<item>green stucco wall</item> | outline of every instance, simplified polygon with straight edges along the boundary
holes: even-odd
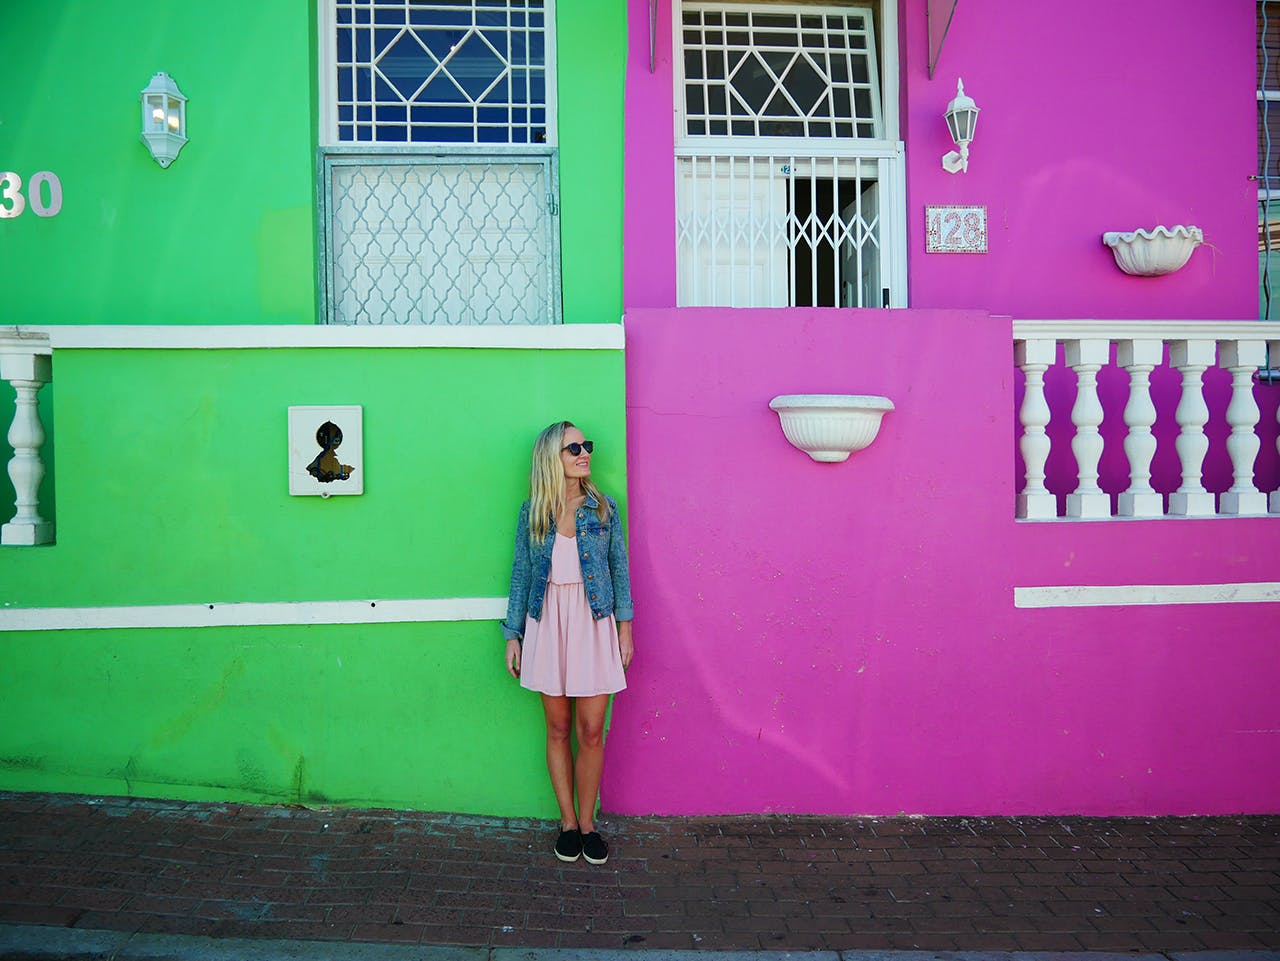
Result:
[[[220,602],[505,596],[517,507],[527,488],[528,452],[536,431],[559,416],[574,419],[599,441],[594,465],[597,482],[625,505],[622,351],[458,349],[283,349],[279,350],[67,350],[56,355],[59,486],[58,541],[54,546],[0,550],[0,604],[16,607],[79,607]],[[540,702],[506,676],[497,622],[0,633],[0,788],[381,805],[550,817],[555,811],[543,764]],[[286,407],[307,404],[363,405],[365,494],[325,499],[288,495]]]
[[[315,58],[308,0],[230,0],[224,3],[173,3],[166,0],[21,0],[5,4],[5,27],[0,32],[0,89],[5,90],[0,116],[0,169],[16,171],[27,181],[36,170],[57,174],[65,194],[61,214],[46,219],[28,212],[0,223],[0,262],[7,277],[2,324],[119,323],[178,324],[313,323],[315,319],[314,136],[311,111]],[[158,70],[171,74],[188,98],[188,142],[169,169],[159,167],[140,140],[140,92]]]
[[[597,439],[596,479],[625,505],[623,354],[619,350],[384,349],[61,350],[40,401],[48,438],[42,508],[56,508],[56,545],[0,549],[0,604],[11,607],[70,607],[505,595],[516,509],[525,493],[529,445],[547,421],[569,416]],[[316,324],[317,13],[314,0],[231,0],[218,4],[141,0],[16,0],[5,4],[0,43],[0,170],[56,173],[64,191],[58,216],[0,219],[0,324]],[[496,622],[0,633],[0,789],[388,805],[490,813],[555,816],[544,765],[539,701],[506,677]],[[624,4],[557,0],[557,55],[563,314],[566,323],[617,323],[621,317],[622,121],[626,31]],[[285,466],[287,406],[356,403],[364,407],[365,494],[326,500],[288,496]],[[188,143],[168,170],[158,167],[140,140],[139,91],[163,69],[188,96]],[[0,384],[0,435],[12,414],[12,390]],[[12,515],[12,491],[0,475],[0,521]]]
[[[263,324],[316,322],[316,12],[313,0],[229,0],[219,4],[142,0],[13,0],[5,4],[0,49],[0,168],[17,172],[26,183],[36,171],[51,170],[63,183],[63,210],[56,216],[0,219],[0,262],[5,288],[0,324]],[[556,14],[563,304],[565,322],[618,322],[621,316],[622,122],[626,32],[625,5],[591,0],[558,0]],[[141,141],[139,94],[157,70],[169,73],[188,97],[188,142],[168,169],[160,168]]]

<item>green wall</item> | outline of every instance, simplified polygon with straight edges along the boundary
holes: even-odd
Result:
[[[16,171],[26,182],[35,171],[50,170],[62,180],[63,211],[47,219],[28,212],[0,223],[0,264],[6,276],[2,323],[210,324],[315,322],[314,137],[311,108],[315,59],[308,0],[230,0],[220,3],[175,3],[168,0],[12,0],[4,4],[4,27],[0,32],[0,169]],[[188,98],[188,142],[167,170],[157,165],[140,139],[140,93],[157,70],[170,73]]]
[[[36,171],[50,170],[61,179],[64,197],[61,214],[44,219],[31,212],[0,221],[0,260],[5,292],[0,324],[235,324],[316,323],[316,12],[313,0],[228,0],[222,3],[176,3],[171,0],[8,0],[0,39],[0,170],[13,170],[27,182]],[[622,148],[626,29],[625,5],[584,0],[559,0],[557,7],[558,132],[560,156],[563,305],[565,322],[618,322],[621,316]],[[188,142],[168,169],[159,167],[140,140],[139,91],[161,70],[170,74],[188,97]]]
[[[276,350],[65,350],[56,355],[59,486],[58,543],[48,547],[0,550],[0,604],[17,607],[78,607],[218,602],[506,596],[517,507],[526,493],[529,448],[538,429],[560,416],[574,419],[599,440],[594,476],[625,505],[622,351],[458,349],[280,349]],[[539,701],[506,676],[497,622],[449,623],[0,633],[0,789],[372,804],[519,815],[555,815],[543,760]],[[354,403],[364,406],[364,495],[327,498],[289,496],[286,470],[287,406]]]
[[[625,505],[625,422],[622,351],[452,349],[110,350],[59,350],[40,403],[49,437],[41,508],[56,507],[57,544],[35,548],[0,548],[0,604],[12,607],[82,607],[227,602],[502,596],[506,591],[516,510],[526,491],[529,446],[542,425],[565,416],[579,422],[597,439],[596,479]],[[314,0],[228,0],[220,4],[145,0],[8,0],[0,37],[0,170],[54,172],[63,186],[61,213],[0,220],[0,324],[316,324],[317,11]],[[544,767],[539,702],[506,676],[496,622],[0,633],[0,789],[366,804],[555,816]],[[566,323],[617,323],[621,317],[622,145],[626,28],[624,4],[557,0],[557,51],[563,313]],[[285,465],[288,405],[359,404],[364,408],[365,493],[357,497],[289,497]],[[157,70],[169,73],[188,97],[188,142],[168,170],[158,166],[140,140],[139,93]],[[0,436],[12,415],[12,391],[0,385]],[[0,474],[0,521],[12,515],[12,490]]]
[[[623,120],[627,34],[626,4],[620,0],[557,0],[558,95],[558,122],[561,192],[561,228],[564,322],[619,322],[622,314]]]

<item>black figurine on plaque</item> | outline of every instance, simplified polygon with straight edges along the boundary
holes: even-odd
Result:
[[[307,467],[307,471],[321,483],[328,483],[349,478],[354,468],[340,463],[334,451],[342,444],[343,436],[341,429],[331,421],[326,421],[316,431],[316,441],[322,450]]]

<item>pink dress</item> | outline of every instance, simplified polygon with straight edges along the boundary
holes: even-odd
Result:
[[[583,583],[576,538],[556,532],[550,572],[540,621],[527,617],[522,648],[520,682],[522,687],[550,695],[580,697],[615,693],[626,688],[626,682],[618,646],[616,622],[613,615],[597,620],[593,618]]]

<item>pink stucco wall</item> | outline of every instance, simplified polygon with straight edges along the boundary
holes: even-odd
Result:
[[[627,340],[629,501],[638,652],[626,692],[615,704],[604,790],[605,808],[620,812],[1029,813],[1141,814],[1280,811],[1280,665],[1272,604],[1015,609],[1014,587],[1280,581],[1276,519],[1023,524],[1014,521],[1016,373],[1008,318],[1250,319],[1255,316],[1253,4],[1237,0],[1207,12],[1192,0],[1084,0],[1070,8],[971,0],[959,4],[936,78],[927,77],[925,0],[900,3],[903,127],[906,155],[910,311],[676,309],[670,0],[660,0],[655,71],[649,72],[648,0],[629,0],[624,282]],[[768,399],[789,392],[884,393],[897,404],[874,445],[843,465],[818,465],[785,443]],[[1100,233],[1163,223],[1200,225],[1208,242],[1178,274],[1153,280],[1120,274]],[[925,204],[986,204],[991,248],[987,255],[925,255],[923,221]],[[941,116],[959,75],[983,110],[968,174],[947,175],[938,162],[950,145]],[[1210,371],[1208,395],[1215,408],[1209,476],[1222,480],[1223,371]],[[1108,442],[1103,486],[1123,487],[1119,442]],[[1123,372],[1102,371],[1104,401],[1123,405]],[[1070,406],[1070,372],[1054,371],[1049,393]],[[1270,432],[1258,467],[1274,482],[1278,463]],[[1057,436],[1050,475],[1070,475],[1062,436]],[[1176,472],[1171,443],[1161,444],[1156,473]],[[1156,396],[1177,395],[1171,373],[1157,371]],[[1277,402],[1274,390],[1258,396],[1271,431]]]
[[[977,309],[1020,317],[1249,319],[1257,310],[1255,182],[1254,4],[1240,0],[1206,8],[1194,0],[1086,0],[1066,8],[1001,0],[966,0],[957,7],[936,76],[928,79],[925,0],[902,0],[899,13],[903,123],[907,165],[908,285],[911,306]],[[655,71],[649,72],[648,0],[631,0],[626,123],[625,303],[629,307],[675,304],[673,145],[670,0],[660,0]],[[1202,227],[1207,242],[1180,272],[1162,278],[1133,278],[1121,273],[1100,238],[1102,232],[1183,223]],[[988,207],[990,250],[986,255],[924,254],[924,209],[927,204],[981,204]],[[953,175],[943,172],[939,158],[952,146],[942,117],[960,76],[982,110],[968,173]]]
[[[632,309],[626,313],[630,530],[638,652],[626,692],[615,701],[604,790],[605,809],[618,812],[1028,813],[1142,814],[1280,811],[1280,660],[1271,604],[1028,610],[1014,608],[1014,586],[1280,581],[1276,519],[1025,524],[1014,521],[1010,322],[976,312],[675,309]],[[842,465],[817,464],[785,442],[769,398],[790,392],[884,393],[896,403],[875,443]]]

